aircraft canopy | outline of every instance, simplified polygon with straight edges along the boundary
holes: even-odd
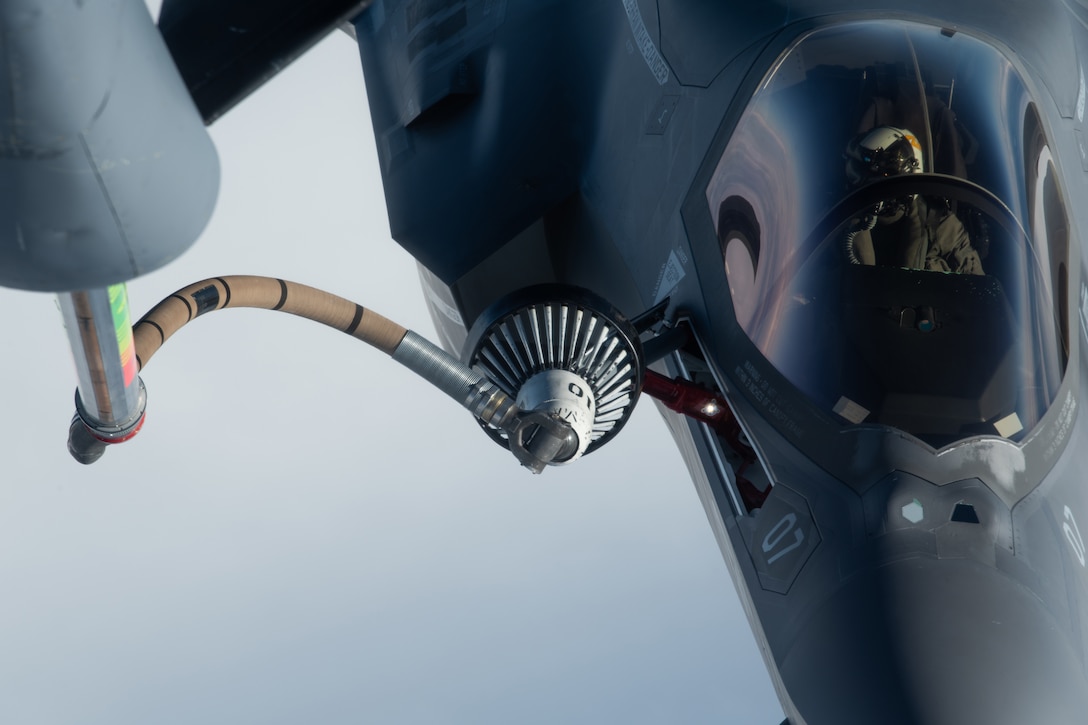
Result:
[[[705,193],[719,238],[736,321],[767,360],[812,403],[847,425],[884,425],[902,429],[937,448],[977,434],[1020,440],[1035,427],[1056,397],[1067,363],[1071,335],[1068,309],[1069,225],[1055,164],[1031,90],[1009,59],[995,48],[962,33],[901,21],[875,21],[820,28],[799,39],[776,63],[741,116]]]

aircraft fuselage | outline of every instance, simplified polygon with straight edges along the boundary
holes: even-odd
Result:
[[[1088,499],[1081,479],[1088,462],[1080,405],[1088,291],[1078,230],[1088,229],[1085,97],[1088,7],[1080,3],[914,3],[907,13],[894,4],[776,3],[530,2],[475,0],[453,3],[376,1],[356,22],[394,238],[417,258],[443,344],[463,355],[468,328],[498,297],[533,284],[554,283],[591,289],[632,318],[667,299],[669,321],[689,327],[695,341],[654,366],[673,377],[687,377],[725,394],[759,463],[746,470],[728,443],[704,425],[663,410],[693,478],[791,723],[1080,723],[1088,709],[1088,571],[1082,529],[1088,525]],[[879,236],[899,222],[877,210],[894,201],[908,219],[920,197],[927,202],[930,242],[961,228],[979,262],[973,277],[954,270],[965,255],[929,253],[926,267],[863,262],[852,251],[858,228]],[[915,176],[851,182],[843,169],[850,141],[873,127],[905,131],[918,149]],[[739,490],[744,481],[762,491],[755,499]]]

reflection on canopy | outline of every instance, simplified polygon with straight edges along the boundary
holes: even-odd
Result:
[[[741,118],[707,188],[707,201],[718,232],[737,321],[767,359],[814,403],[849,424],[894,425],[938,447],[974,435],[998,435],[1019,440],[1036,425],[1056,396],[1068,355],[1067,275],[1068,225],[1052,159],[1036,108],[1018,72],[999,52],[973,38],[907,22],[879,21],[832,27],[810,33],[779,59]]]

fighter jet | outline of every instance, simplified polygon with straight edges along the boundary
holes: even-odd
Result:
[[[4,175],[0,284],[59,292],[81,368],[70,450],[87,462],[140,429],[146,397],[136,371],[176,328],[208,312],[245,303],[304,314],[367,340],[431,380],[473,412],[484,432],[536,472],[592,454],[618,435],[641,394],[655,397],[686,462],[790,723],[1083,723],[1088,712],[1086,568],[1083,424],[1078,414],[1088,302],[1079,230],[1086,228],[1088,6],[1079,0],[1038,3],[764,3],[373,0],[306,4],[166,0],[157,30],[131,3],[111,8],[23,1],[0,10],[11,45],[7,54]],[[417,259],[442,348],[353,307],[279,280],[215,278],[178,291],[131,329],[120,283],[167,263],[195,240],[211,212],[218,169],[202,124],[212,123],[320,37],[338,27],[358,40],[393,237]],[[40,36],[66,38],[69,57],[46,57]],[[142,60],[100,65],[124,72],[94,72],[106,49]],[[62,70],[77,62],[92,80],[66,86]]]

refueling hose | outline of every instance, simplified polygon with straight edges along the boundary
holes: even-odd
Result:
[[[466,365],[415,333],[354,302],[315,288],[281,279],[256,276],[227,276],[208,279],[190,285],[167,297],[152,309],[133,327],[137,363],[141,370],[167,340],[183,326],[205,313],[224,309],[245,307],[281,311],[319,322],[372,345],[423,377],[454,399],[478,418],[508,434],[512,451],[524,466],[538,474],[549,463],[562,462],[578,444],[570,427],[546,414],[519,410],[513,399],[481,373]],[[80,451],[72,450],[73,456],[85,463],[93,462],[79,455]],[[75,436],[73,432],[69,445],[71,450]],[[103,445],[110,442],[95,438]]]
[[[229,276],[209,279],[194,283],[167,297],[142,317],[133,327],[138,366],[142,369],[166,341],[183,326],[205,313],[230,308],[254,308],[281,311],[316,321],[357,338],[392,356],[409,330],[378,314],[344,298],[307,286],[279,279],[256,276]]]

